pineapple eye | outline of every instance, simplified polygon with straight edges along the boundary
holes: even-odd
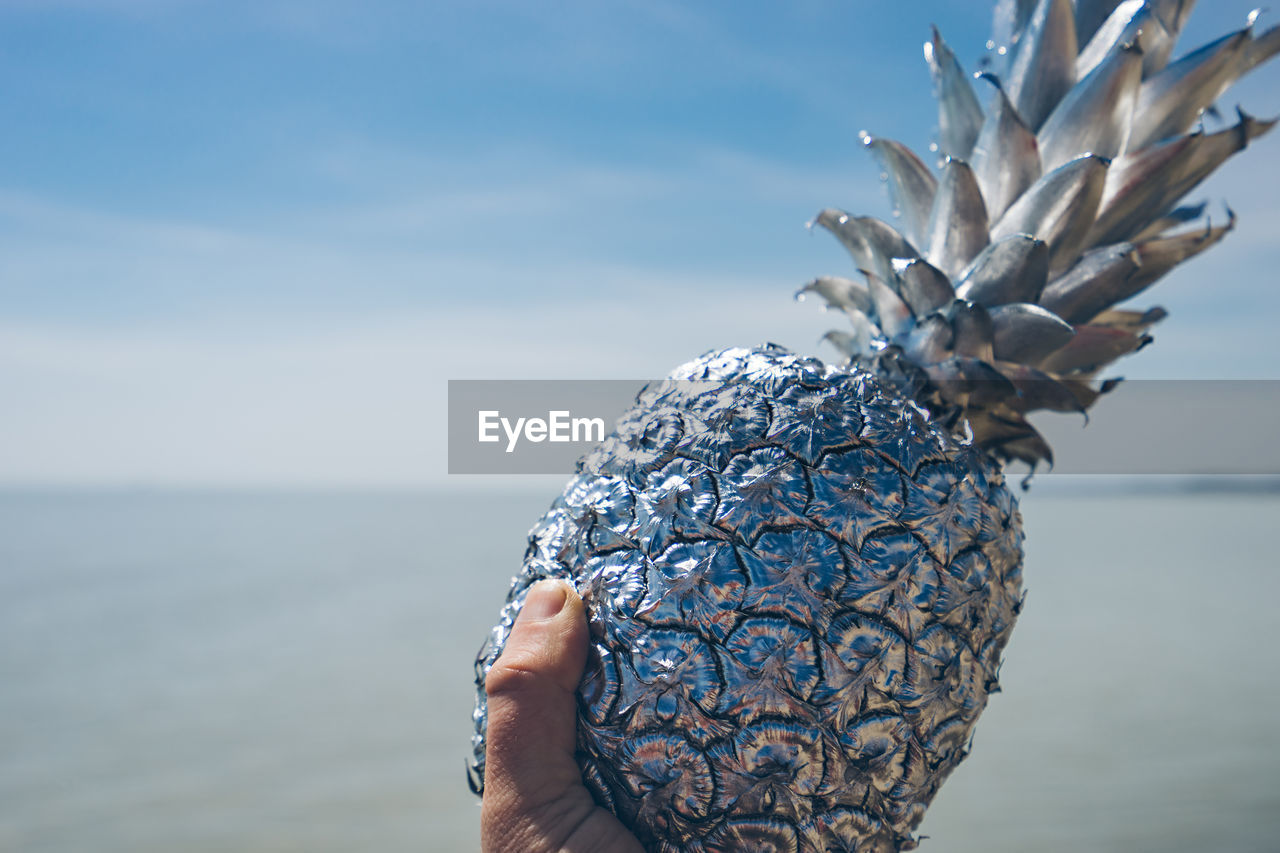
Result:
[[[642,446],[649,449],[666,450],[678,442],[683,432],[683,425],[681,419],[676,415],[664,413],[653,417],[646,424],[640,438]]]

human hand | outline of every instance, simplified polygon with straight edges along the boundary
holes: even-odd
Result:
[[[530,589],[501,654],[486,677],[488,713],[485,781],[481,817],[482,850],[492,853],[643,853],[639,841],[608,811],[597,806],[584,785],[574,756],[576,737],[576,690],[586,662],[588,631],[582,601],[568,585],[560,581],[540,581]]]

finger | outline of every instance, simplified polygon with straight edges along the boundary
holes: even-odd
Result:
[[[487,784],[485,805],[528,812],[560,798],[581,785],[581,774],[575,759],[576,689],[586,662],[588,633],[582,601],[568,585],[559,581],[541,581],[530,589],[503,651],[486,678],[488,721],[486,744]]]

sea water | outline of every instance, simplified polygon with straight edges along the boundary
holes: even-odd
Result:
[[[136,492],[17,492],[0,495],[0,851],[468,851],[478,847],[478,805],[464,784],[473,692],[471,665],[523,551],[525,533],[552,494],[482,490],[427,494],[312,494]],[[944,787],[922,827],[925,851],[1228,851],[1272,853],[1280,836],[1280,665],[1275,612],[1280,596],[1276,549],[1280,494],[1055,487],[1048,477],[1025,500],[1028,600],[1002,669],[1002,686],[977,728],[972,754]]]

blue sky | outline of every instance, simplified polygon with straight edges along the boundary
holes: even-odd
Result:
[[[651,377],[710,347],[772,340],[814,351],[828,318],[789,295],[807,277],[851,271],[841,249],[802,225],[824,205],[888,216],[888,202],[856,135],[863,128],[926,149],[936,120],[921,46],[933,22],[972,69],[991,28],[982,4],[574,2],[198,2],[194,0],[8,0],[0,6],[0,109],[7,118],[0,154],[0,485],[411,485],[447,483],[442,429],[447,378]],[[1167,281],[1154,298],[1172,311],[1153,347],[1123,365],[1126,376],[1280,377],[1280,343],[1272,330],[1280,309],[1273,271],[1279,262],[1278,133],[1226,168],[1200,197],[1232,203],[1242,223],[1226,244]],[[1251,6],[1226,0],[1198,7],[1183,47],[1240,27]],[[1240,83],[1222,103],[1268,116],[1280,113],[1274,66]]]

